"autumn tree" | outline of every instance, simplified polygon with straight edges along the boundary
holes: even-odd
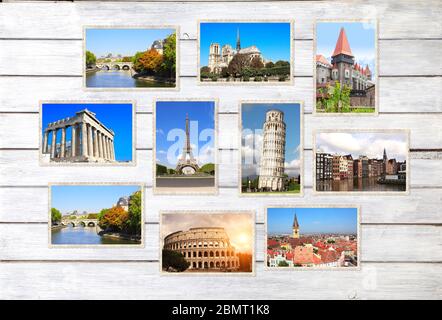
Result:
[[[250,65],[251,67],[256,69],[260,69],[264,67],[264,65],[260,57],[256,56],[251,60]]]
[[[236,76],[241,75],[243,69],[249,65],[249,60],[247,56],[243,54],[236,54],[230,62],[227,70],[229,74]]]
[[[160,69],[162,65],[163,61],[163,56],[155,49],[150,49],[145,52],[144,52],[140,55],[137,54],[138,56],[134,63],[134,68],[137,72],[144,73],[152,74],[158,72]]]
[[[103,215],[99,219],[99,226],[103,229],[114,231],[120,231],[124,229],[126,225],[129,218],[129,213],[119,206],[116,206],[106,210]]]

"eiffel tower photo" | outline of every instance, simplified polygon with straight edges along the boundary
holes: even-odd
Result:
[[[207,138],[203,136],[205,143],[198,153],[198,146],[191,146],[191,135],[196,138],[194,143],[198,144],[197,138],[200,138],[200,131],[211,132],[216,133],[215,124],[216,106],[214,101],[161,101],[156,104],[155,126],[156,130],[155,141],[155,155],[156,175],[154,185],[154,194],[184,194],[199,193],[212,194],[216,192],[216,175],[215,156],[212,152],[215,148],[215,137],[210,134]],[[176,134],[178,129],[180,133],[178,141]],[[183,142],[183,138],[183,128],[185,132],[185,137]],[[174,138],[170,138],[171,129]],[[194,122],[198,125],[193,126]]]
[[[188,113],[186,116],[186,138],[181,158],[178,161],[176,168],[176,172],[180,174],[188,175],[192,175],[198,172],[199,168],[196,160],[193,156],[192,150],[190,142],[189,121]]]

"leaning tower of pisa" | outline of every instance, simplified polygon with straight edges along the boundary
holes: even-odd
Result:
[[[259,172],[259,180],[258,187],[260,190],[275,191],[283,191],[284,187],[284,170],[285,154],[286,132],[286,125],[284,121],[284,112],[277,110],[270,110],[266,112],[266,118],[263,127],[263,142],[260,161]]]

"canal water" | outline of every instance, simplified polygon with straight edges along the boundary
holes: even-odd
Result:
[[[129,70],[111,70],[109,71],[100,71],[88,73],[86,75],[86,87],[91,88],[127,88],[150,87],[174,87],[175,84],[155,82],[145,81],[138,80],[133,78]]]
[[[105,244],[139,244],[139,242],[113,238],[103,237],[97,234],[96,227],[85,227],[79,226],[75,227],[69,226],[64,228],[51,230],[51,244],[75,245],[90,244],[90,245]]]
[[[377,177],[369,177],[367,178],[357,178],[341,180],[335,180],[317,181],[317,186],[316,184],[317,191],[331,191],[336,192],[340,191],[344,192],[359,191],[385,192],[386,191],[406,191],[406,185],[402,185],[382,184],[377,183]]]

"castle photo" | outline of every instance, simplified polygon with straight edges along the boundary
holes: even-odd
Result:
[[[134,112],[132,103],[41,103],[41,139],[40,158],[42,164],[120,164],[133,162],[134,153],[133,140],[133,116]]]
[[[103,28],[85,28],[85,44],[84,61],[85,79],[84,83],[86,88],[176,88],[177,70],[177,47],[176,30],[172,28]]]
[[[173,273],[183,272],[188,273],[253,273],[254,237],[254,224],[253,213],[248,212],[167,212],[161,215],[162,267],[162,272]]]
[[[241,103],[241,125],[242,129],[241,144],[241,194],[254,195],[283,194],[301,194],[301,156],[302,152],[301,141],[301,105],[297,103]]]
[[[408,136],[407,131],[399,131],[393,132],[384,131],[374,132],[351,131],[333,132],[320,132],[316,134],[315,159],[315,177],[316,191],[325,192],[353,192],[357,191],[372,192],[403,192],[407,190],[408,152]]]
[[[358,266],[358,253],[359,249],[358,236],[358,208],[352,207],[291,207],[284,208],[267,208],[267,234],[266,265],[270,268],[315,268],[319,269],[328,268],[349,268]]]
[[[376,65],[375,24],[366,22],[339,23],[321,22],[316,25],[316,54],[315,58],[316,68],[316,112],[325,113],[344,113],[348,112],[365,113],[372,113],[376,111]]]
[[[138,245],[142,244],[143,214],[142,185],[106,185],[50,185],[50,245]]]
[[[200,27],[200,81],[207,82],[273,82],[282,83],[291,81],[291,26],[290,22],[242,23],[212,22],[201,22]]]
[[[216,108],[215,101],[157,101],[155,109],[155,193],[216,193],[216,165],[215,158],[216,146],[215,142]]]

